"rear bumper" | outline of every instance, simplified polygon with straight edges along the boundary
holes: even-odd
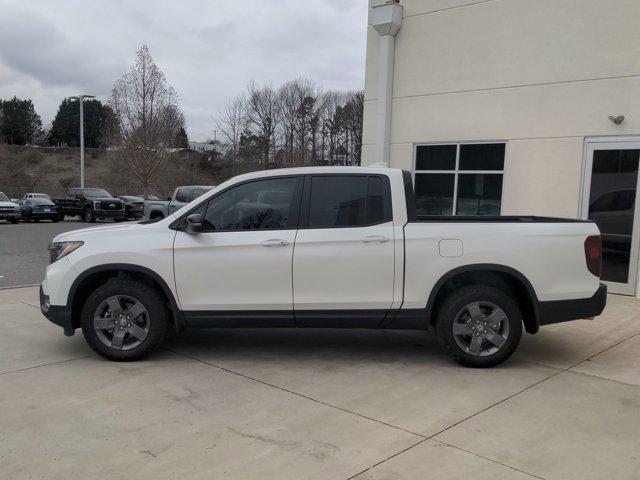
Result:
[[[56,212],[32,212],[26,215],[27,218],[36,219],[48,219],[53,220],[59,218],[59,214]]]
[[[39,294],[41,313],[50,321],[56,325],[62,327],[66,336],[70,336],[74,335],[75,331],[73,324],[71,309],[66,306],[60,306],[50,305],[48,295],[44,294],[42,285],[40,287]]]
[[[606,306],[607,294],[607,286],[601,283],[599,287],[592,297],[581,299],[543,302],[539,302],[538,307],[538,322],[540,326],[580,319],[592,318],[601,314]]]

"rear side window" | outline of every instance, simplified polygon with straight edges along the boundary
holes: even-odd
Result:
[[[351,175],[344,175],[340,176],[316,176],[311,178],[308,228],[334,228],[355,227],[379,224],[391,220],[391,211],[390,198],[387,178],[379,176]]]

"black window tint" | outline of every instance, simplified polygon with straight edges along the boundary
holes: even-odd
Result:
[[[309,213],[309,228],[324,228],[355,227],[376,224],[391,220],[391,209],[387,181],[381,176],[346,175],[342,176],[319,176],[311,178],[311,189]]]
[[[358,226],[367,224],[366,214],[367,176],[321,176],[323,177],[312,177],[309,222],[309,228],[324,228]]]
[[[459,215],[500,215],[501,211],[501,204],[502,186],[503,178],[501,174],[460,174],[458,181],[458,194],[456,212]]]
[[[416,170],[454,170],[455,166],[457,145],[430,145],[428,146],[417,146]]]
[[[455,174],[416,174],[415,179],[415,197],[416,211],[418,215],[453,215],[453,202]]]
[[[504,142],[499,144],[464,144],[460,146],[460,170],[504,170],[505,145]]]
[[[385,204],[384,185],[381,177],[369,177],[368,182],[368,196],[366,205],[367,215],[367,223],[370,224],[382,223],[385,219]]]
[[[247,183],[234,187],[209,201],[204,221],[204,231],[228,231],[296,228],[290,224],[290,218],[294,223],[298,219],[291,219],[292,212],[297,211],[297,205],[294,205],[295,194],[299,179],[295,177],[286,178],[268,179]]]

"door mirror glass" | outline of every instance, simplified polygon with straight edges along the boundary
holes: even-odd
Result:
[[[186,229],[187,233],[196,235],[202,233],[203,229],[203,225],[202,220],[203,218],[201,214],[192,214],[187,217],[187,225]]]

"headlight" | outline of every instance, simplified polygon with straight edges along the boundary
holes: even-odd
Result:
[[[100,208],[100,203],[99,201],[95,201],[93,203],[94,205],[94,209],[99,210]]]
[[[50,263],[53,263],[58,260],[65,257],[78,248],[83,245],[84,242],[80,241],[71,241],[69,242],[54,242],[49,245],[48,249],[50,253]]]
[[[15,206],[14,209],[14,211],[19,212],[21,208],[20,206]]]

